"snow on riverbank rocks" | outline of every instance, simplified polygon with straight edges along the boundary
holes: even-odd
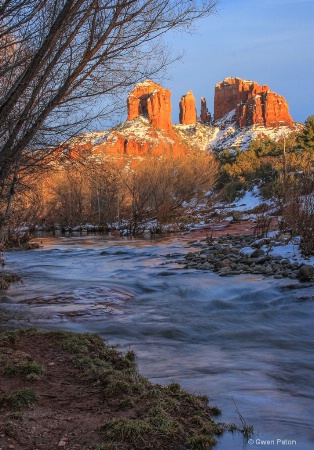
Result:
[[[295,279],[300,279],[300,281],[309,281],[314,278],[314,269],[313,265],[302,262],[297,257],[293,260],[274,253],[274,248],[275,244],[284,246],[284,241],[281,242],[277,239],[268,238],[258,239],[252,235],[238,236],[233,236],[227,235],[211,240],[207,239],[206,243],[201,244],[201,250],[195,253],[189,252],[185,257],[186,268],[191,268],[216,272],[221,276],[225,276],[243,274],[257,274],[267,276],[271,276],[276,279],[286,278]]]

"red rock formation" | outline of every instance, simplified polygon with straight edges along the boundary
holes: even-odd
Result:
[[[73,158],[88,157],[94,154],[99,154],[103,156],[112,156],[119,161],[124,161],[124,157],[142,157],[148,155],[158,156],[163,155],[178,157],[188,154],[191,148],[199,146],[200,142],[197,133],[202,129],[199,135],[205,137],[203,132],[206,127],[196,123],[196,114],[195,99],[191,91],[181,98],[180,107],[180,124],[196,124],[194,128],[196,139],[191,136],[187,139],[184,133],[184,127],[179,131],[180,127],[172,129],[171,118],[171,103],[170,98],[171,92],[160,85],[150,80],[138,84],[129,95],[127,100],[128,110],[128,121],[110,131],[87,133],[62,144],[55,154],[58,157],[69,156]],[[215,94],[215,119],[219,119],[228,113],[234,110],[237,123],[240,127],[256,124],[269,127],[284,125],[292,126],[292,120],[288,112],[288,106],[283,97],[270,91],[268,86],[260,86],[254,82],[242,80],[238,78],[228,78],[216,85]],[[201,98],[201,122],[210,123],[211,117],[206,108],[206,100]],[[230,121],[234,122],[234,117],[229,116]]]
[[[276,127],[282,125],[292,126],[293,122],[288,109],[288,105],[285,99],[281,96],[271,91],[267,85],[260,86],[255,82],[243,80],[239,78],[227,78],[216,85],[215,89],[214,112],[214,118],[217,120],[233,110],[236,110],[236,118],[237,124],[241,127],[257,124],[267,127]]]
[[[93,153],[105,156],[111,156],[120,158],[129,157],[160,156],[171,156],[178,157],[186,155],[189,150],[183,141],[174,133],[152,127],[147,120],[140,118],[135,119],[131,127],[120,127],[110,132],[105,142],[93,146]]]
[[[285,124],[291,127],[293,126],[293,121],[289,113],[289,108],[288,104],[285,99],[281,96],[271,91],[265,94],[265,103],[266,105],[264,114],[265,118],[266,126],[272,126],[272,127]]]
[[[126,157],[143,157],[147,155],[162,156],[160,155],[179,157],[187,154],[189,150],[187,146],[177,133],[159,129],[149,123],[147,119],[142,117],[138,117],[132,121],[129,121],[108,132],[100,132],[88,133],[77,138],[74,138],[57,151],[56,156],[61,156],[65,154],[75,159],[81,156],[85,157],[98,154],[105,157],[110,156],[120,159]]]
[[[200,119],[202,123],[209,123],[211,120],[211,115],[208,111],[206,103],[206,99],[202,97],[201,100],[201,110]]]
[[[147,102],[148,116],[150,123],[156,127],[169,132],[172,132],[171,111],[172,107],[170,98],[172,92],[163,88],[161,89],[155,90],[149,98]]]
[[[195,124],[197,120],[196,113],[196,104],[194,96],[191,90],[186,95],[182,96],[179,104],[180,110],[179,118],[180,124]]]
[[[164,88],[151,80],[147,79],[144,82],[137,84],[128,96],[127,100],[128,116],[128,120],[132,120],[140,115],[148,118],[151,124],[158,128],[170,131],[172,130],[171,113],[171,103],[170,99],[171,95],[171,91]]]

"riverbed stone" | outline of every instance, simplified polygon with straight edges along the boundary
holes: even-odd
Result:
[[[270,243],[270,239],[268,238],[261,238],[263,239],[259,239],[251,243],[251,246],[259,249],[264,245],[268,244]]]
[[[266,252],[262,249],[259,248],[257,249],[252,253],[251,257],[255,258],[258,257],[263,256],[265,253]]]
[[[286,258],[285,258],[280,261],[282,265],[289,265],[290,263],[290,261]]]
[[[226,235],[209,240],[204,241],[200,251],[194,253],[190,251],[185,258],[185,262],[187,266],[202,270],[210,270],[214,272],[218,272],[220,276],[233,275],[244,273],[261,274],[265,276],[272,276],[277,279],[286,278],[294,279],[299,277],[299,271],[300,267],[298,263],[290,260],[279,255],[274,256],[270,254],[270,248],[264,247],[268,245],[277,246],[284,245],[284,242],[275,242],[270,238],[257,239],[253,236],[249,235],[245,236],[236,236]],[[193,262],[190,266],[189,262]]]
[[[265,268],[265,273],[267,274],[271,274],[273,271],[273,269],[271,265],[267,265]]]
[[[260,262],[259,258],[249,258],[248,263],[251,265],[259,264]]]
[[[303,264],[305,265],[301,266],[298,272],[298,277],[300,280],[301,281],[309,281],[312,279],[314,279],[314,268],[313,266],[308,264]]]

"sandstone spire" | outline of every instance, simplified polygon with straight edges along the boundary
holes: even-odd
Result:
[[[206,99],[202,97],[201,98],[201,110],[200,119],[202,123],[209,123],[211,120],[211,115],[208,111],[206,103]]]
[[[179,120],[181,124],[195,124],[197,120],[196,115],[196,105],[194,96],[191,90],[186,95],[182,96],[179,104],[180,108],[180,111]]]
[[[127,100],[128,116],[128,120],[132,120],[140,115],[148,118],[151,124],[158,128],[170,131],[172,130],[171,113],[171,91],[166,89],[149,79],[148,79],[141,83],[138,83],[128,96]]]

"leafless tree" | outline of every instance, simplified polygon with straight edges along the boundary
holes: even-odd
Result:
[[[100,158],[95,161],[94,159],[81,159],[79,158],[74,161],[59,162],[58,167],[50,174],[49,179],[44,180],[42,215],[48,225],[50,224],[57,223],[63,226],[73,226],[85,224],[87,222],[97,225],[112,225],[112,223],[117,221],[119,214],[119,202],[123,203],[124,196],[121,186],[121,182],[116,168],[114,164]]]
[[[155,74],[167,65],[168,59],[159,40],[164,33],[172,29],[189,27],[195,20],[213,12],[216,1],[212,0],[0,0],[0,7],[0,171],[0,188],[4,188],[3,182],[11,173],[12,179],[24,150],[31,151],[52,146],[57,142],[86,128],[92,119],[99,114],[104,105],[96,106],[100,96],[111,96],[110,101],[121,90],[150,75]]]
[[[19,223],[24,223],[29,229],[34,224],[43,223],[49,227],[56,223],[64,227],[74,227],[88,222],[103,228],[117,226],[121,222],[129,224],[130,233],[137,234],[139,227],[145,226],[145,221],[156,220],[159,227],[176,219],[184,201],[204,200],[204,193],[213,187],[217,173],[217,163],[212,154],[206,153],[177,158],[173,157],[157,157],[148,156],[144,159],[132,158],[110,159],[100,156],[80,159],[60,161],[47,173],[41,173],[35,180],[31,174],[23,180],[28,191],[17,194],[14,204],[13,212]]]
[[[177,211],[181,208],[184,201],[188,202],[194,199],[203,199],[205,192],[212,188],[216,180],[217,172],[217,163],[212,154],[205,153],[203,154],[189,155],[181,158],[167,157],[162,157],[158,159],[153,159],[148,157],[134,166],[120,172],[123,182],[129,194],[129,212],[128,216],[129,220],[132,225],[132,233],[136,234],[139,223],[146,219],[156,219],[159,226],[173,220]]]

